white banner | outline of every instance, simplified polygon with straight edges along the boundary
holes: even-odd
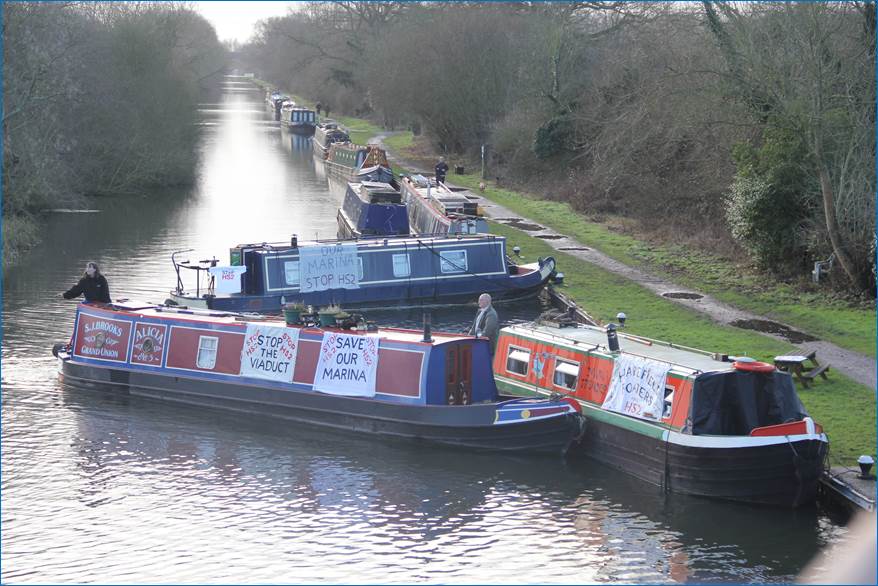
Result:
[[[375,396],[375,387],[380,337],[376,335],[361,336],[331,332],[324,332],[322,344],[314,379],[313,389],[327,393],[338,395],[371,397]]]
[[[602,409],[660,422],[664,406],[664,396],[667,374],[670,369],[669,364],[622,354],[616,359],[607,395],[602,405]]]
[[[214,277],[214,287],[215,293],[241,293],[241,275],[247,271],[246,267],[242,266],[217,266],[208,269],[210,275]]]
[[[356,243],[325,245],[309,245],[299,247],[300,262],[299,271],[299,285],[302,293],[332,289],[355,289],[359,288],[358,270],[359,266]]]
[[[299,342],[299,329],[291,328],[268,326],[248,322],[244,343],[241,354],[240,375],[284,382],[292,382]]]

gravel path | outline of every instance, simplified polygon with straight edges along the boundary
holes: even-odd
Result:
[[[871,357],[842,348],[832,343],[821,340],[774,320],[736,308],[705,294],[681,287],[671,282],[640,269],[628,266],[565,235],[557,233],[482,196],[480,203],[489,218],[511,226],[525,228],[530,236],[542,239],[552,247],[636,282],[657,294],[693,310],[709,316],[718,323],[739,327],[744,326],[761,334],[780,340],[792,343],[805,355],[815,349],[819,363],[831,365],[829,377],[834,369],[856,381],[871,388],[876,389],[876,360]],[[408,161],[388,152],[388,159],[393,163],[413,171],[432,174],[432,171],[421,170],[418,164]],[[392,134],[388,132],[372,138],[369,142],[383,145],[383,139]]]

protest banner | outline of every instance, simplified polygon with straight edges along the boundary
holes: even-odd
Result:
[[[314,379],[314,389],[331,394],[351,396],[373,397],[375,393],[375,385],[378,359],[379,337],[372,335],[361,336],[325,331]]]
[[[241,354],[241,362],[240,375],[283,382],[292,382],[299,342],[299,329],[280,327],[248,323],[244,343]]]

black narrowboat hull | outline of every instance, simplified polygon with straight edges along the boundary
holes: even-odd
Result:
[[[735,447],[707,447],[695,445],[684,445],[655,436],[650,436],[587,416],[586,429],[574,452],[653,484],[667,492],[756,504],[794,508],[814,501],[827,450],[827,442],[813,439],[781,442],[768,445],[743,445]]]
[[[330,428],[391,438],[407,438],[432,444],[476,451],[496,451],[520,453],[563,454],[581,431],[581,416],[571,413],[561,416],[502,425],[495,425],[496,404],[420,406],[394,404],[379,401],[306,392],[289,391],[238,383],[227,383],[104,367],[74,362],[68,354],[62,352],[60,370],[65,384],[78,388],[136,396],[176,403],[224,410],[305,423]]]

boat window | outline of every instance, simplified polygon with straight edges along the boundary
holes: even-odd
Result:
[[[196,365],[198,368],[205,369],[213,369],[216,363],[216,359],[218,342],[218,337],[206,336],[200,336],[198,350]]]
[[[662,416],[663,419],[670,417],[672,412],[673,399],[674,395],[674,388],[670,386],[666,386],[664,393],[664,404]]]
[[[510,346],[506,364],[506,370],[511,373],[517,374],[522,376],[526,376],[528,372],[530,361],[530,351],[518,347]]]
[[[553,380],[554,385],[571,390],[575,390],[579,373],[580,364],[559,359],[556,359]]]
[[[407,277],[411,275],[409,254],[392,254],[393,268],[393,273],[394,277]]]
[[[299,286],[300,282],[299,269],[299,261],[284,261],[285,284],[289,286]]]
[[[357,267],[358,277],[358,281],[363,281],[364,277],[363,258],[358,256],[357,259],[358,262]]]
[[[467,271],[467,252],[464,250],[453,250],[449,251],[440,251],[440,269],[442,273],[459,273]]]

